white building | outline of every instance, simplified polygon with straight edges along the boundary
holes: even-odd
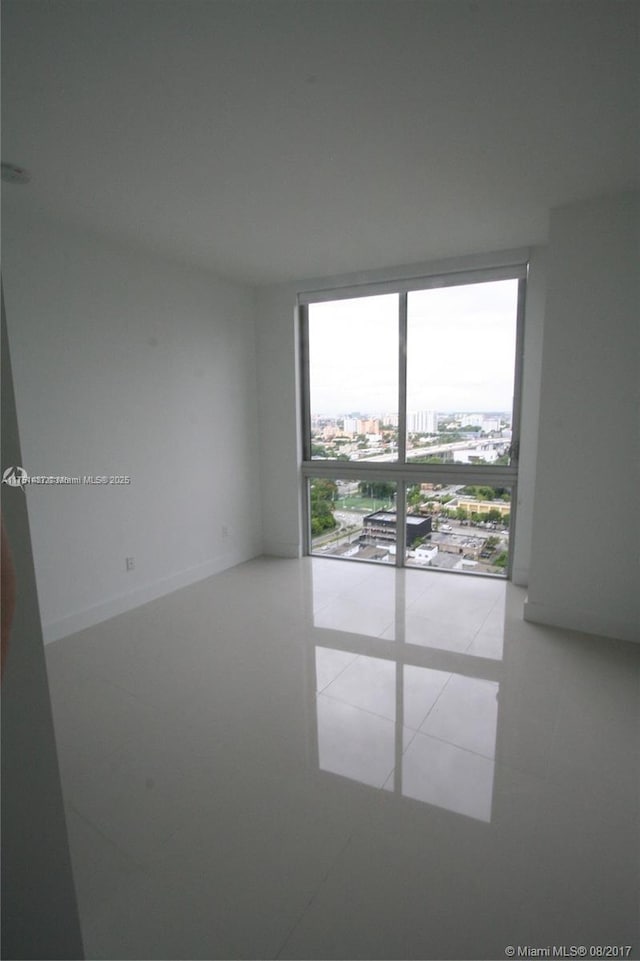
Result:
[[[415,549],[414,556],[415,561],[421,564],[430,564],[438,554],[438,547],[434,545],[421,545]]]
[[[483,414],[476,413],[472,414],[463,414],[460,421],[462,427],[482,427],[485,419]]]
[[[423,410],[408,413],[407,422],[407,430],[411,433],[437,433],[437,413],[433,410]]]
[[[481,428],[484,433],[488,433],[498,431],[500,430],[500,422],[499,418],[494,418],[484,417],[482,421]]]

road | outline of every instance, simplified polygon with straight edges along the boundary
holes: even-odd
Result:
[[[430,456],[453,451],[484,447],[488,446],[508,446],[508,442],[502,439],[470,439],[465,441],[429,446],[419,447],[407,450],[407,460],[423,456]],[[371,456],[366,456],[362,458],[368,462],[388,462],[397,460],[397,452]]]

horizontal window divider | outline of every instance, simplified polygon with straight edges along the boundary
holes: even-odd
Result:
[[[369,462],[312,460],[303,462],[301,466],[302,475],[307,478],[328,477],[347,480],[351,478],[415,483],[419,481],[436,481],[441,483],[488,486],[503,486],[514,487],[517,480],[517,468],[508,466],[493,468],[487,466],[480,468],[469,465],[398,464],[386,466]]]

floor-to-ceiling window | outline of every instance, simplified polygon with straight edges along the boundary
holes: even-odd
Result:
[[[308,552],[325,556],[508,577],[513,545],[518,462],[525,264],[502,268],[460,273],[300,296],[304,455],[302,467]]]

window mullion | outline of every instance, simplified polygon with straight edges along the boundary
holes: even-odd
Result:
[[[406,462],[407,413],[406,407],[407,389],[407,303],[408,297],[407,292],[399,293],[399,338],[398,361],[399,365],[398,376],[398,464],[401,470]],[[406,487],[399,475],[397,484],[396,499],[396,567],[404,567],[406,549]]]
[[[310,398],[310,366],[309,343],[309,311],[307,305],[299,306],[298,313],[300,357],[302,410],[301,423],[303,461],[311,461],[311,421]]]
[[[399,296],[399,340],[398,361],[399,365],[398,378],[398,459],[399,465],[404,465],[406,460],[407,412],[406,408],[407,390],[407,292],[402,292]]]

